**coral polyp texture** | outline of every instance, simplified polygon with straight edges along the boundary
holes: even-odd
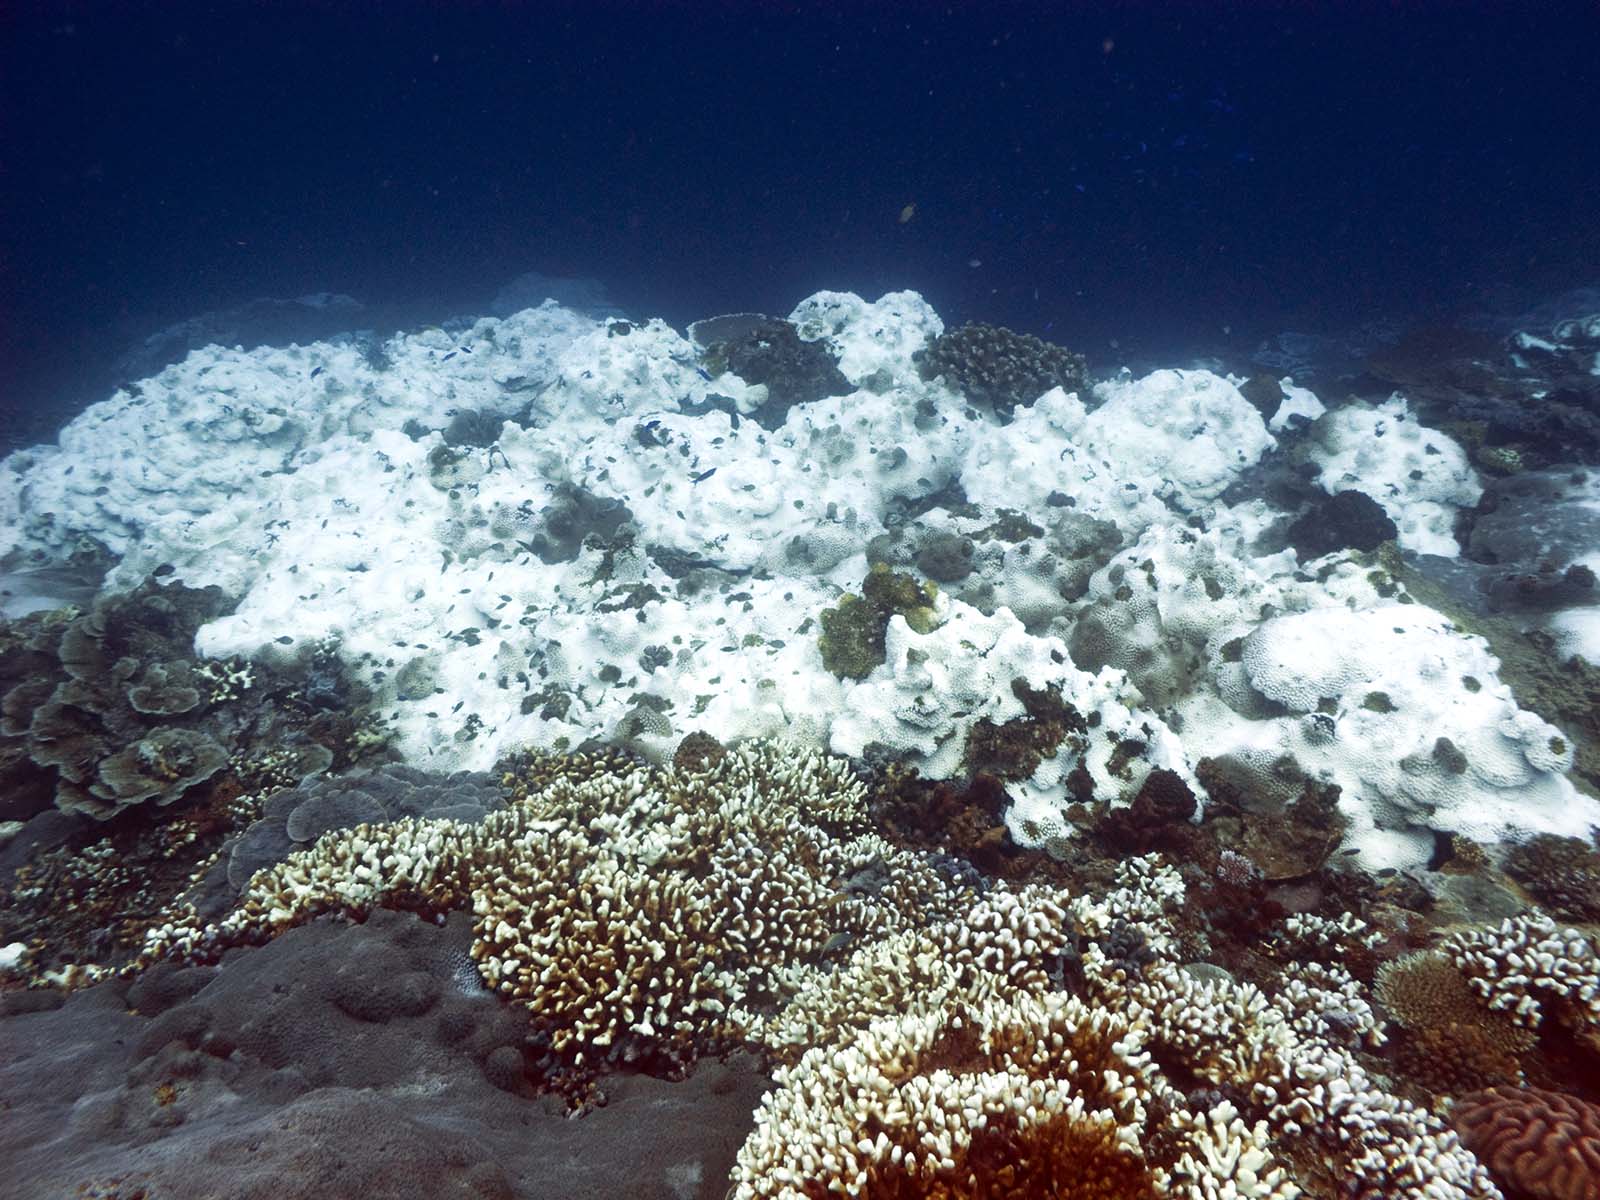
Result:
[[[921,295],[817,292],[784,316],[740,312],[689,327],[541,306],[380,338],[367,334],[254,350],[209,346],[117,391],[0,472],[0,1001],[40,1049],[0,1063],[0,1103],[19,1095],[18,1154],[115,1140],[143,1176],[97,1143],[26,1194],[187,1194],[167,1156],[287,1144],[329,1112],[404,1128],[420,1163],[477,1161],[485,1195],[540,1195],[543,1177],[500,1135],[540,1104],[589,1114],[549,1144],[548,1163],[589,1161],[579,1131],[647,1126],[680,1095],[716,1114],[658,1178],[609,1180],[598,1192],[813,1200],[817,1196],[1435,1200],[1578,1193],[1564,1138],[1591,1122],[1600,1070],[1599,799],[1595,482],[1531,432],[1422,385],[1381,395],[1314,394],[1304,379],[1171,367],[1136,373],[1014,330],[946,326]],[[71,1043],[63,1012],[105,1036]]]

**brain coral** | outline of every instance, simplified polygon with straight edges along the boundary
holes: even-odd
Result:
[[[1464,1097],[1453,1106],[1450,1116],[1468,1146],[1486,1162],[1502,1182],[1516,1189],[1516,1194],[1540,1200],[1596,1200],[1600,1195],[1600,1106],[1564,1094],[1532,1088],[1496,1087]]]

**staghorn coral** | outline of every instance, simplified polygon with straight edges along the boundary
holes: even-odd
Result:
[[[1460,1098],[1451,1108],[1451,1118],[1467,1146],[1486,1162],[1497,1177],[1518,1196],[1536,1200],[1596,1200],[1600,1195],[1600,1106],[1572,1096],[1540,1089],[1497,1087]]]

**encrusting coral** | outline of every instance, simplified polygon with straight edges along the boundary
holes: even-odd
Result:
[[[933,585],[918,584],[912,575],[891,572],[884,564],[876,563],[869,569],[860,596],[846,592],[835,607],[822,610],[820,617],[819,649],[826,669],[841,678],[863,679],[885,661],[887,626],[894,615],[902,615],[916,632],[927,633],[938,621],[933,607],[938,591]]]

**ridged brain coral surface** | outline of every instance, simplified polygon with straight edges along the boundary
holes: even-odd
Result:
[[[1491,1168],[1498,1181],[1512,1190],[1507,1194],[1543,1200],[1600,1200],[1600,1106],[1560,1093],[1543,1090],[1496,1087],[1466,1097],[1456,1103],[1450,1114],[1466,1145]]]

